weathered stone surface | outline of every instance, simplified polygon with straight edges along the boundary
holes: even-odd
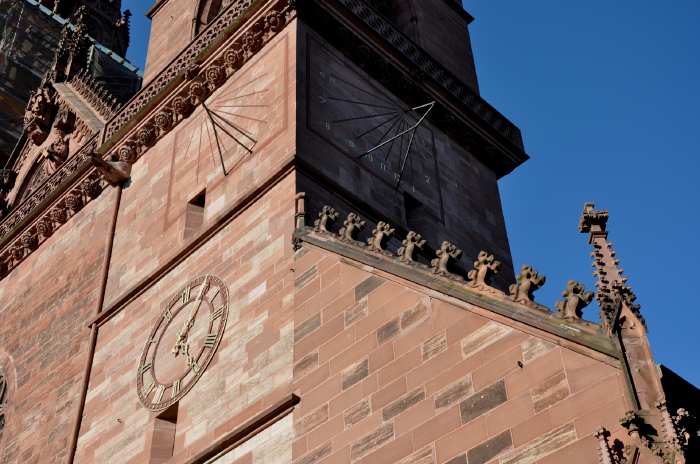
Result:
[[[317,366],[318,362],[318,352],[314,352],[307,355],[295,364],[293,371],[293,375],[296,377],[300,377],[307,372]]]
[[[400,461],[398,464],[435,464],[435,453],[433,447],[426,447],[414,453]]]
[[[358,363],[345,370],[342,375],[342,389],[344,390],[351,387],[368,376],[369,370],[369,363],[367,359],[366,359]]]
[[[384,281],[381,277],[371,276],[359,284],[355,289],[355,301],[359,301],[370,293],[374,290],[381,286]]]
[[[501,340],[512,332],[511,328],[495,322],[489,322],[461,340],[462,351],[465,358],[470,356],[479,351]]]
[[[531,394],[535,410],[537,412],[541,411],[567,397],[570,393],[568,383],[564,372],[563,370],[545,380],[541,385],[532,389]]]
[[[537,439],[524,446],[517,449],[501,460],[502,464],[531,464],[536,462],[544,457],[576,440],[576,433],[573,424],[567,424],[549,432]]]
[[[445,463],[446,464],[467,464],[467,455],[465,454],[461,454],[457,456],[456,456]]]
[[[351,448],[351,459],[357,459],[367,454],[393,438],[394,434],[393,423],[387,423],[354,443]]]
[[[311,268],[307,270],[301,275],[295,279],[295,288],[300,289],[304,287],[308,283],[316,277],[318,273],[316,266],[312,266]]]
[[[523,362],[527,364],[529,362],[550,351],[555,348],[554,344],[542,339],[534,337],[530,337],[529,339],[522,343]]]
[[[507,396],[504,382],[500,381],[466,399],[460,403],[460,411],[462,418],[462,422],[466,423],[503,403],[507,400]]]
[[[440,334],[432,337],[425,341],[422,346],[422,355],[424,362],[439,354],[443,352],[447,349],[447,339],[444,334]]]
[[[371,412],[370,403],[368,400],[363,400],[358,403],[347,410],[344,414],[344,422],[345,428],[348,428],[368,417]]]
[[[321,323],[321,314],[317,313],[316,315],[310,318],[298,325],[294,329],[294,342],[296,343],[300,341],[305,337],[320,327]]]
[[[417,403],[425,399],[425,393],[423,389],[414,390],[386,407],[382,411],[383,419],[386,421],[400,414]]]
[[[321,446],[322,447],[317,448],[300,459],[294,462],[294,464],[314,464],[320,461],[326,457],[331,454],[332,448],[331,443],[329,442]]]
[[[377,338],[379,345],[387,341],[395,336],[399,333],[400,329],[399,323],[399,319],[394,319],[380,327],[377,331]]]
[[[401,329],[404,330],[424,319],[428,315],[429,309],[425,303],[421,302],[413,308],[410,309],[404,312],[401,317]]]
[[[500,454],[512,446],[512,441],[510,431],[508,430],[469,450],[467,454],[469,464],[484,464]]]
[[[303,417],[295,422],[295,431],[300,436],[309,432],[316,428],[323,423],[328,420],[329,413],[328,404],[326,404],[311,413]]]
[[[368,315],[367,306],[367,301],[363,299],[355,305],[349,309],[345,311],[345,325],[348,326],[360,319]]]
[[[435,409],[441,409],[447,407],[473,393],[473,386],[471,376],[468,376],[450,385],[437,394],[435,398]]]

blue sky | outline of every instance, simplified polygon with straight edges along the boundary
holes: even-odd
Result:
[[[536,298],[551,307],[571,277],[593,286],[590,250],[585,236],[576,231],[583,203],[589,200],[610,211],[609,234],[647,320],[656,361],[665,364],[695,384],[700,386],[700,363],[697,359],[700,317],[696,291],[700,287],[695,271],[700,258],[698,243],[700,184],[696,179],[700,170],[699,82],[700,68],[700,3],[695,0],[675,0],[671,2],[594,0],[589,2],[466,0],[464,5],[475,18],[471,31],[482,95],[522,129],[526,148],[532,159],[500,182],[509,236],[516,266],[532,264],[549,279]],[[142,15],[152,2],[125,0],[122,5],[134,13],[129,58],[142,68],[145,60],[149,23]],[[598,310],[591,305],[588,318]]]

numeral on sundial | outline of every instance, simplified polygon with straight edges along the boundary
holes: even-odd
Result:
[[[218,318],[222,317],[224,309],[224,307],[219,307],[221,308],[216,309],[210,313],[210,320],[213,321],[217,319]]]
[[[181,387],[181,379],[179,379],[175,381],[172,387],[172,396],[173,398],[177,396],[179,394]]]
[[[208,334],[205,339],[204,346],[205,348],[212,349],[216,344],[217,338],[217,334]]]
[[[155,387],[155,383],[153,382],[144,385],[142,392],[144,397],[148,397]]]
[[[182,304],[184,304],[188,302],[190,298],[191,291],[191,287],[187,286],[187,287],[183,289],[181,296],[181,300]]]
[[[170,308],[166,309],[163,315],[164,320],[169,323],[170,322],[172,321],[173,317],[173,315]]]
[[[217,287],[215,290],[214,294],[209,298],[209,300],[213,305],[213,303],[215,299],[218,295],[220,291],[221,290]]]
[[[158,385],[158,386],[154,395],[153,399],[153,403],[160,403],[162,400],[165,391],[165,387],[162,385]]]
[[[192,360],[190,367],[195,374],[199,374],[200,370],[200,366],[198,364],[196,360]]]

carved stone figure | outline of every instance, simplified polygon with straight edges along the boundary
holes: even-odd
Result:
[[[193,108],[192,104],[190,99],[182,96],[178,96],[172,100],[172,106],[177,116],[181,119],[187,117],[192,112]]]
[[[517,278],[517,282],[509,287],[509,291],[511,296],[514,301],[527,304],[534,302],[534,292],[543,286],[546,280],[545,276],[538,274],[534,268],[527,265],[522,266],[520,274]]]
[[[107,161],[97,156],[92,155],[89,159],[93,165],[97,168],[100,173],[109,184],[115,186],[120,184],[127,180],[130,176],[131,170],[131,163],[124,161]]]
[[[37,223],[37,232],[40,238],[45,239],[51,236],[53,232],[53,222],[47,217],[42,217]]]
[[[330,206],[325,205],[319,213],[318,218],[314,223],[314,227],[317,232],[329,232],[327,228],[328,224],[332,223],[336,221],[339,215],[335,209]]]
[[[69,154],[69,144],[70,136],[60,129],[54,129],[52,136],[53,140],[46,149],[44,153],[45,161],[43,164],[43,168],[48,176],[57,171],[66,160]]]
[[[406,237],[402,242],[402,247],[398,248],[397,254],[402,262],[407,263],[414,263],[414,254],[416,249],[423,249],[423,248],[427,242],[421,235],[413,231],[409,231]]]
[[[339,232],[339,236],[342,240],[350,242],[357,242],[355,238],[356,234],[364,228],[367,223],[358,216],[355,212],[350,212],[343,224],[345,226],[341,228]]]
[[[165,133],[172,127],[173,121],[172,113],[167,110],[163,110],[156,115],[154,119],[154,123],[161,133]]]
[[[559,310],[558,316],[568,320],[580,320],[582,316],[582,311],[593,299],[593,292],[586,292],[584,285],[573,280],[569,280],[566,289],[562,294],[565,300],[556,302],[556,306]]]
[[[30,139],[35,145],[39,145],[45,141],[48,136],[54,110],[54,100],[48,86],[42,86],[32,93],[25,112],[24,120],[24,124]]]
[[[149,147],[153,146],[157,139],[157,134],[155,128],[148,124],[138,130],[137,134],[137,138],[139,142],[142,146]]]
[[[196,105],[204,100],[207,94],[207,87],[203,83],[196,81],[191,83],[189,90],[189,95],[192,103]]]
[[[439,250],[436,251],[436,258],[431,261],[431,266],[435,274],[446,276],[450,275],[451,273],[448,268],[450,261],[459,259],[462,254],[462,250],[458,248],[453,244],[448,241],[443,241]]]
[[[376,226],[372,233],[372,237],[368,238],[367,242],[369,250],[377,252],[383,252],[384,250],[385,241],[394,234],[395,230],[391,225],[383,221],[379,221]]]
[[[469,284],[474,287],[482,288],[490,287],[491,277],[500,271],[501,262],[495,259],[495,256],[485,251],[480,251],[476,261],[473,264],[474,269],[468,272]]]

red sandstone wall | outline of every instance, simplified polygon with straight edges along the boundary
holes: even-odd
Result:
[[[192,23],[199,0],[167,0],[161,8],[152,16],[152,20],[146,65],[144,72],[144,85],[150,81],[192,41]]]
[[[294,100],[296,39],[294,23],[281,33],[206,101],[207,106],[229,122],[254,133],[257,141],[253,149],[253,155],[242,156],[243,151],[230,137],[222,135],[225,162],[231,172],[224,177],[210,122],[201,106],[190,116],[149,150],[133,167],[131,186],[124,190],[106,299],[107,307],[138,282],[149,277],[151,273],[181,250],[189,240],[185,236],[187,202],[206,188],[207,193],[204,221],[199,230],[205,230],[244,197],[254,191],[276,174],[295,152]],[[255,236],[263,241],[265,234]]]
[[[306,244],[295,262],[296,282],[294,348],[294,385],[303,401],[295,412],[295,464],[336,463],[418,463],[481,464],[494,461],[503,464],[550,463],[598,464],[597,445],[591,434],[602,424],[614,432],[620,429],[618,419],[624,414],[623,378],[614,361],[581,348],[575,350],[553,344],[545,335],[464,303],[449,300],[395,278],[391,278]]]
[[[142,407],[136,393],[136,374],[140,356],[152,326],[162,313],[161,303],[193,277],[207,273],[217,276],[228,285],[230,294],[229,314],[223,340],[211,364],[194,388],[180,401],[174,452],[184,457],[200,451],[249,418],[256,404],[272,404],[290,391],[292,363],[292,324],[293,278],[290,271],[292,254],[290,233],[293,227],[294,176],[290,175],[259,200],[255,207],[246,210],[212,239],[101,327],[76,463],[105,462],[136,463],[148,462],[153,414]],[[257,459],[253,462],[269,462]]]
[[[0,289],[0,363],[10,379],[6,428],[0,441],[0,463],[43,463],[65,462],[80,394],[90,335],[87,321],[95,314],[103,264],[107,236],[116,192],[111,188],[96,201],[91,202],[76,216],[72,218],[4,279]]]

